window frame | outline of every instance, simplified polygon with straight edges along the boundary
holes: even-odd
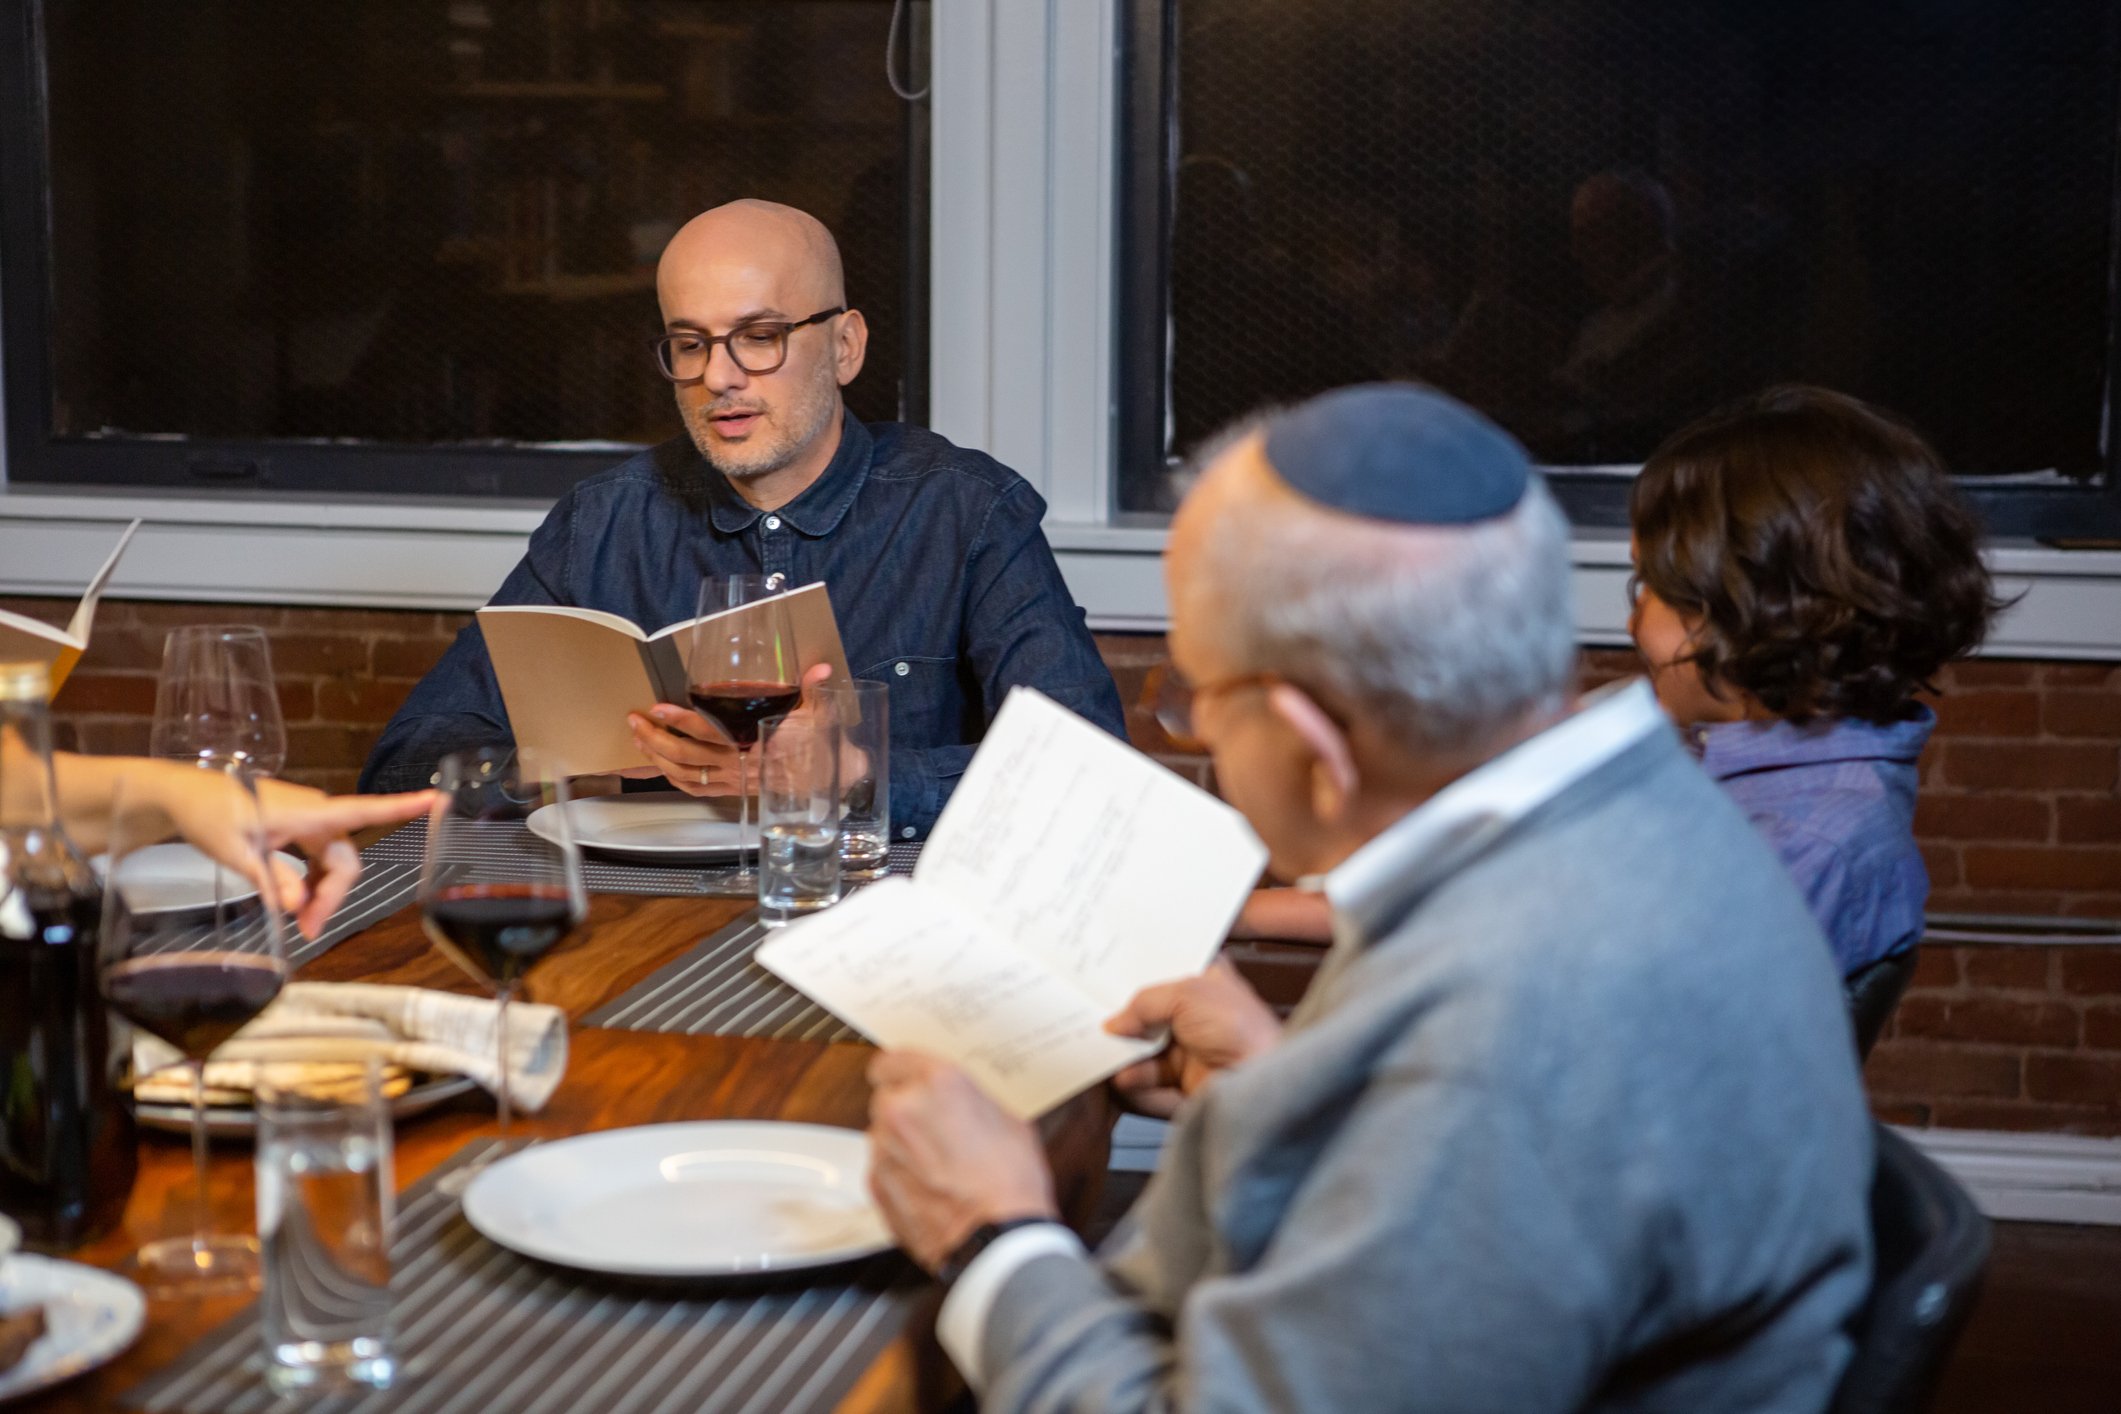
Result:
[[[289,495],[382,498],[427,502],[467,499],[490,504],[551,503],[584,478],[636,454],[642,444],[600,440],[590,447],[364,440],[340,444],[306,439],[140,434],[104,437],[57,434],[53,426],[49,330],[52,326],[51,199],[43,13],[50,0],[0,0],[0,33],[16,41],[0,45],[0,130],[22,136],[0,142],[0,364],[6,481],[50,492],[124,490],[167,496]],[[907,266],[899,283],[910,356],[924,344],[929,301],[911,297],[928,282],[928,206],[916,200],[907,204]],[[906,108],[900,145],[909,163],[928,158],[928,102],[925,98]],[[926,413],[929,371],[921,359],[909,356],[903,410],[918,422]],[[928,41],[927,8],[918,6],[907,39],[915,73]],[[642,377],[657,377],[643,347]]]
[[[1115,0],[1124,13],[1119,29],[1120,109],[1115,167],[1118,219],[1117,369],[1112,524],[1162,524],[1164,515],[1121,510],[1120,485],[1125,476],[1166,465],[1164,439],[1169,389],[1167,356],[1173,175],[1181,147],[1175,103],[1177,87],[1176,0]],[[2121,296],[2110,295],[2103,440],[2106,465],[2093,482],[2070,486],[1997,484],[1975,469],[1960,487],[1991,537],[2035,539],[2057,544],[2121,541],[2121,450],[2112,430],[2121,424]],[[1632,479],[1563,466],[1541,468],[1574,525],[1589,529],[1626,528]],[[2110,237],[2109,290],[2121,290],[2121,220]],[[2121,202],[2121,152],[2117,152],[2112,194]]]
[[[986,451],[1025,477],[1046,499],[1045,533],[1074,597],[1097,630],[1161,633],[1167,626],[1164,517],[1114,515],[1122,355],[1120,120],[1125,33],[1142,0],[940,0],[933,8],[929,210],[928,360],[932,428],[955,443]],[[545,506],[534,500],[296,494],[273,487],[221,491],[27,485],[0,485],[0,593],[73,598],[130,518],[147,521],[111,585],[113,599],[458,610],[478,607],[519,557]],[[1999,539],[1986,555],[2012,605],[1982,648],[1982,657],[2121,661],[2121,550],[2060,549]],[[1571,539],[1579,641],[1593,645],[1626,644],[1626,533],[1590,526]],[[20,13],[18,0],[0,0],[0,16]]]

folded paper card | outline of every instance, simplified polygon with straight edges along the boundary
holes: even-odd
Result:
[[[62,629],[7,611],[0,611],[0,662],[42,661],[49,666],[51,690],[55,694],[87,648],[98,603],[109,582],[120,559],[142,522],[136,518],[128,525],[87,588],[66,628]]]
[[[822,583],[804,586],[774,597],[648,632],[620,616],[596,610],[556,605],[489,605],[477,613],[516,740],[569,774],[607,773],[647,764],[634,744],[626,716],[661,703],[689,704],[686,656],[697,625],[757,612],[764,603],[784,603],[802,670],[829,663],[834,683],[850,679],[828,592]]]
[[[758,949],[758,961],[883,1046],[924,1050],[959,1064],[997,1101],[1019,1117],[1037,1115],[1161,1046],[1110,1036],[1101,1025],[1142,987],[1200,972],[1211,960],[1265,862],[1266,851],[1238,812],[1033,690],[1011,692],[924,848],[911,880],[888,880],[861,890],[833,909],[794,923]]]

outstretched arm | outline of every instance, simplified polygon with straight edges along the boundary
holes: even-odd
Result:
[[[318,934],[359,875],[359,856],[349,837],[358,830],[406,821],[426,809],[432,797],[426,792],[370,797],[331,797],[311,788],[268,779],[256,782],[256,812],[235,780],[223,773],[177,762],[121,757],[58,755],[53,760],[60,817],[75,844],[94,853],[110,844],[114,812],[123,806],[130,843],[176,836],[263,886],[254,843],[260,834],[269,849],[295,845],[308,857],[307,879],[272,861],[274,892],[307,936]]]

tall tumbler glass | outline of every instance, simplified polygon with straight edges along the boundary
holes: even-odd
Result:
[[[843,877],[850,880],[873,880],[886,872],[891,834],[889,744],[890,699],[888,686],[881,682],[862,680],[819,688],[816,695],[838,723],[841,731],[839,792],[841,803],[840,847]]]
[[[812,711],[771,718],[762,725],[760,759],[761,860],[759,870],[760,920],[770,927],[783,925],[797,916],[832,905],[842,897],[838,779],[840,732],[830,714]]]
[[[390,1386],[396,1369],[392,1353],[390,1244],[394,1219],[390,1117],[382,1089],[379,1065],[373,1061],[329,1078],[317,1068],[268,1065],[256,1091],[256,1196],[264,1281],[260,1316],[268,1383],[276,1393]]]

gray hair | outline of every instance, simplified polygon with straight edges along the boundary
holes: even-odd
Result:
[[[1567,521],[1540,477],[1534,476],[1521,502],[1506,515],[1463,527],[1386,525],[1335,514],[1247,506],[1217,526],[1205,560],[1222,608],[1217,630],[1237,662],[1303,686],[1414,752],[1453,753],[1481,747],[1534,711],[1558,709],[1571,688],[1576,654]]]

